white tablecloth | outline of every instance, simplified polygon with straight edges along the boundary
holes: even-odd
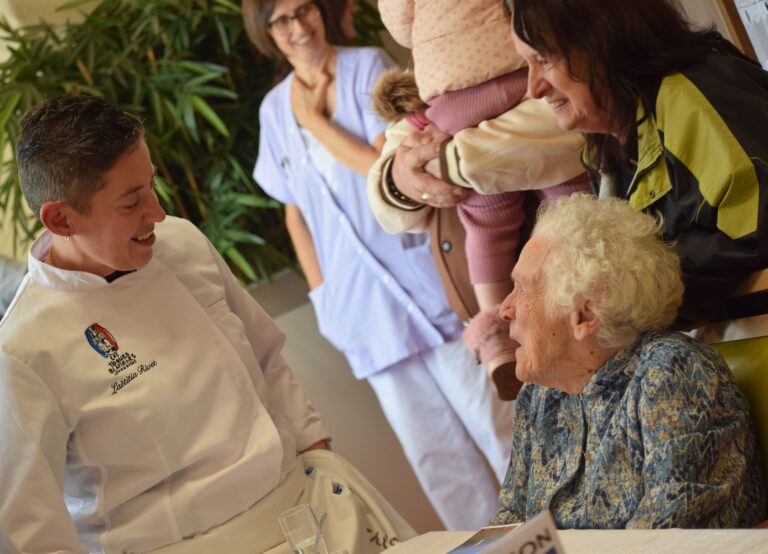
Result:
[[[706,553],[729,554],[747,554],[768,553],[768,529],[722,530],[692,530],[670,529],[668,530],[573,530],[559,531],[560,539],[567,554],[701,554]],[[386,551],[387,554],[444,554],[468,539],[474,532],[431,532],[402,543]]]

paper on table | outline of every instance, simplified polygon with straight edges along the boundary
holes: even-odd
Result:
[[[550,512],[546,511],[539,514],[521,526],[514,525],[486,527],[481,529],[458,547],[452,550],[447,554],[507,554],[519,552],[525,552],[547,554],[564,554],[565,551],[558,537],[558,531]]]
[[[477,554],[483,552],[493,544],[503,538],[514,530],[519,527],[519,523],[510,525],[484,527],[479,530],[463,543],[449,552],[448,554]]]

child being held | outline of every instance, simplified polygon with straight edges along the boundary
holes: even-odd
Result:
[[[413,72],[389,72],[382,77],[373,92],[374,106],[381,116],[391,121],[405,117],[414,129],[440,136],[433,128],[449,136],[515,109],[526,96],[527,68],[512,46],[510,26],[499,0],[378,0],[382,21],[396,41],[412,50]],[[473,319],[465,333],[465,343],[475,351],[496,385],[500,398],[513,399],[521,385],[514,377],[515,343],[509,339],[507,327],[497,316],[497,308],[512,288],[510,274],[517,260],[525,214],[526,195],[533,194],[542,201],[576,192],[589,192],[591,188],[585,173],[575,174],[568,181],[560,183],[499,183],[495,175],[485,182],[481,179],[471,183],[447,178],[456,174],[457,152],[443,152],[438,176],[455,184],[474,188],[474,192],[456,207],[466,233],[466,246],[468,269],[481,312]],[[524,174],[529,161],[527,154],[519,159],[510,159]],[[493,148],[494,144],[478,145],[477,156],[481,157],[485,148]]]

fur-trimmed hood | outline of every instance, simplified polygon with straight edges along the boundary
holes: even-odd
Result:
[[[414,74],[410,70],[391,69],[382,74],[372,90],[372,107],[378,116],[389,123],[393,123],[418,111],[424,109],[426,105],[419,96]]]

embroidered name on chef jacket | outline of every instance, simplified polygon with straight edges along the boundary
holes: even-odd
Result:
[[[139,364],[137,368],[132,368],[137,364],[136,355],[130,352],[119,352],[119,346],[114,336],[103,326],[97,323],[93,323],[86,329],[84,333],[88,343],[101,357],[107,360],[107,371],[114,376],[120,374],[130,368],[134,369],[130,372],[125,374],[110,384],[111,394],[115,394],[140,375],[149,371],[157,365],[157,361],[153,360],[146,364]]]

